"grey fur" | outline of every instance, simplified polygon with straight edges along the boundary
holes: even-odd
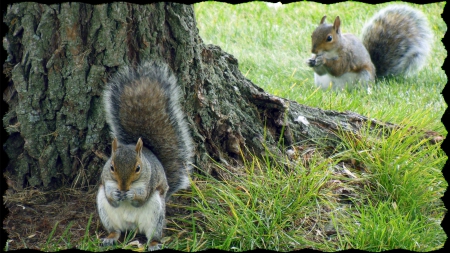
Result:
[[[103,244],[108,245],[117,241],[122,232],[131,229],[136,229],[147,236],[149,250],[158,249],[164,224],[165,210],[165,204],[170,195],[180,189],[187,188],[190,184],[188,175],[191,168],[193,156],[193,145],[179,100],[181,91],[177,84],[176,78],[165,64],[153,62],[147,62],[134,69],[127,66],[118,71],[110,80],[103,94],[104,107],[108,124],[115,139],[112,144],[112,152],[111,156],[104,166],[101,177],[102,181],[97,196],[97,205],[101,222],[109,233],[108,237],[103,238]]]
[[[119,143],[126,144],[135,144],[138,138],[141,136],[145,147],[152,151],[161,162],[165,170],[169,185],[169,190],[167,198],[177,190],[187,188],[189,184],[188,174],[191,169],[193,154],[193,143],[190,136],[187,122],[184,117],[179,100],[181,91],[177,83],[176,77],[172,74],[166,64],[154,62],[147,62],[134,69],[126,66],[119,70],[110,81],[104,92],[104,103],[107,121],[111,129],[112,135],[118,138]],[[145,125],[147,132],[140,132],[134,129],[126,129],[120,121],[124,116],[119,114],[122,103],[120,97],[125,87],[138,80],[144,79],[153,80],[155,84],[158,84],[164,91],[167,104],[166,112],[170,119],[167,125],[152,125],[152,115],[133,115],[138,120],[142,120],[142,125]],[[153,128],[169,128],[173,129],[176,133],[176,136],[163,136],[176,141],[176,146],[154,146],[154,143],[161,142],[161,136],[153,136]],[[172,174],[176,172],[181,174],[178,175]],[[172,145],[170,141],[166,145]],[[178,168],[175,168],[174,162]]]
[[[409,76],[417,73],[425,64],[431,50],[433,35],[426,18],[421,12],[407,5],[391,5],[377,12],[363,28],[362,37],[363,44],[368,50],[376,69],[376,74],[378,77],[390,75],[402,75]]]

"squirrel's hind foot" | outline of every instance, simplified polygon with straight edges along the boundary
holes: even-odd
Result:
[[[114,245],[115,242],[117,242],[120,236],[120,232],[114,231],[116,232],[111,232],[106,238],[102,238],[102,246],[110,246]]]
[[[160,242],[156,241],[151,241],[148,245],[148,251],[152,251],[159,250],[161,249],[162,245]]]

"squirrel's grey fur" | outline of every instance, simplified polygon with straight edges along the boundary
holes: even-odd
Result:
[[[161,162],[166,173],[169,187],[167,198],[173,193],[189,186],[188,174],[191,168],[193,154],[192,141],[189,134],[188,125],[183,115],[179,101],[181,91],[177,83],[176,77],[170,72],[167,65],[154,62],[146,62],[135,69],[125,66],[112,78],[104,92],[104,103],[107,121],[109,125],[113,136],[118,138],[119,143],[128,144],[135,144],[138,138],[142,138],[145,147],[151,150]],[[129,108],[129,113],[121,114],[120,109],[125,107],[121,98],[124,88],[134,84],[139,81],[143,82],[134,88],[135,94],[129,94],[136,99],[133,108]],[[161,90],[163,96],[158,98],[146,97],[144,91],[150,91],[157,88]],[[130,110],[135,110],[139,115],[135,115]],[[168,116],[163,121],[161,115]],[[133,124],[123,124],[129,121]]]
[[[97,205],[101,222],[109,233],[107,237],[102,239],[104,245],[110,245],[119,239],[122,232],[133,229],[146,235],[150,250],[158,249],[164,224],[166,200],[176,191],[186,188],[190,185],[189,177],[193,156],[193,144],[188,129],[188,124],[183,114],[179,100],[181,92],[175,77],[170,71],[166,64],[154,62],[147,62],[135,68],[125,67],[118,71],[110,80],[105,89],[103,96],[107,122],[114,137],[111,156],[105,164],[101,176],[101,183],[97,196]]]
[[[369,53],[372,61],[376,69],[376,76],[379,77],[391,75],[402,75],[409,76],[415,74],[425,65],[428,55],[430,54],[433,35],[426,18],[421,12],[407,5],[390,5],[376,13],[363,27],[362,37],[362,41]]]

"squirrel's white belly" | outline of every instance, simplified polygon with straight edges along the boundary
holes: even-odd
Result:
[[[315,83],[316,85],[322,87],[320,88],[326,89],[330,87],[334,89],[342,89],[346,87],[346,86],[350,88],[354,87],[354,85],[362,79],[362,80],[367,81],[360,73],[349,72],[344,74],[339,77],[336,77],[329,74],[328,73],[321,76],[316,73],[314,73],[315,79]]]
[[[144,205],[137,208],[133,206],[127,201],[122,202],[117,208],[110,205],[106,198],[103,186],[100,186],[97,198],[97,202],[99,210],[100,218],[106,222],[105,227],[115,230],[125,231],[137,228],[139,233],[147,234],[149,231],[153,231],[158,223],[158,219],[160,218],[160,213],[164,212],[163,207],[163,203],[164,199],[161,199],[159,192],[155,191]]]

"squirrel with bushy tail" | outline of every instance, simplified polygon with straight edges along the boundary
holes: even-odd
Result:
[[[164,226],[166,202],[172,194],[179,190],[190,186],[189,175],[193,157],[193,143],[188,129],[188,125],[179,100],[181,92],[176,79],[166,64],[151,61],[134,68],[124,67],[109,81],[103,95],[106,118],[113,136],[111,156],[104,166],[101,175],[101,183],[97,196],[97,204],[100,220],[110,235],[102,239],[103,245],[111,245],[117,241],[124,232],[133,230],[146,235],[148,250],[155,250],[161,247],[162,230]]]
[[[341,89],[347,86],[352,87],[360,85],[369,85],[377,78],[396,75],[411,76],[415,74],[425,65],[427,58],[430,53],[433,34],[423,13],[407,5],[392,5],[382,9],[371,18],[363,28],[362,41],[352,34],[341,33],[341,21],[338,15],[332,25],[325,23],[326,15],[322,18],[319,25],[312,34],[312,56],[306,63],[314,69],[315,84],[323,88],[331,87]]]

